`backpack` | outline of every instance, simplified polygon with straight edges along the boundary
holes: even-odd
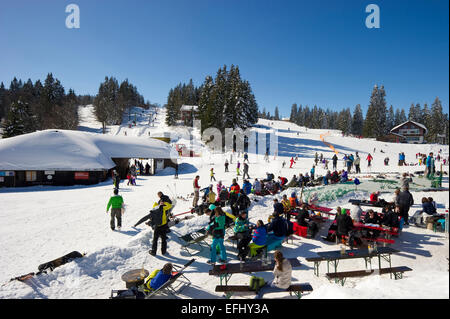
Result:
[[[163,214],[162,209],[159,207],[150,211],[151,216],[150,219],[150,225],[154,228],[155,226],[159,226],[162,224],[162,220]]]
[[[261,277],[252,276],[250,279],[250,281],[249,288],[254,291],[259,291],[259,290],[263,285],[264,287],[265,282],[263,278]]]

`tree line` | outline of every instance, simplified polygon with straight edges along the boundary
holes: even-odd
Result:
[[[3,82],[0,85],[0,114],[1,126],[3,131],[2,136],[5,138],[32,132],[37,130],[54,129],[76,129],[78,125],[78,116],[77,107],[81,98],[85,101],[89,99],[87,96],[77,96],[72,88],[66,93],[64,88],[59,80],[49,73],[46,78],[43,84],[39,79],[33,83],[30,78],[25,82],[15,77],[11,82],[9,88],[6,88]]]
[[[129,114],[132,107],[142,107],[148,109],[151,105],[149,101],[145,102],[143,96],[138,91],[136,87],[130,83],[128,79],[125,80],[119,84],[118,80],[113,77],[105,77],[105,81],[101,83],[97,94],[93,102],[95,115],[102,124],[104,134],[107,125],[120,125],[125,111]]]
[[[375,85],[371,95],[368,109],[365,118],[360,104],[356,105],[353,112],[349,108],[345,108],[339,112],[328,109],[324,110],[316,106],[312,107],[293,104],[292,106],[289,120],[297,125],[315,129],[331,129],[340,130],[346,135],[362,136],[372,138],[377,138],[387,134],[395,127],[409,120],[417,122],[424,125],[428,130],[424,140],[430,143],[434,143],[438,141],[438,135],[446,135],[445,141],[448,145],[449,116],[443,112],[441,101],[437,97],[429,109],[427,103],[422,107],[418,104],[412,104],[410,108],[408,116],[406,116],[405,110],[394,109],[391,104],[388,109],[385,98],[386,94],[384,87]],[[258,117],[274,120],[280,120],[278,107],[275,107],[275,116],[272,116],[264,110]]]
[[[245,129],[256,123],[258,119],[258,106],[249,82],[241,78],[239,67],[233,65],[228,69],[225,64],[223,67],[219,68],[214,78],[210,75],[206,76],[204,81],[200,87],[195,87],[191,81],[187,84],[180,84],[169,91],[166,107],[167,107],[166,124],[171,125],[178,124],[181,118],[180,110],[182,105],[197,105],[198,109],[196,119],[201,120],[201,130],[202,132],[207,128],[213,127],[219,129],[223,134],[226,128],[240,128]]]

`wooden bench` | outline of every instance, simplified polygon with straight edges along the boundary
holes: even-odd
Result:
[[[363,270],[343,272],[327,273],[326,277],[330,280],[334,279],[336,282],[340,282],[344,286],[346,278],[364,277],[377,273],[380,275],[385,274],[394,274],[395,280],[403,278],[403,273],[408,271],[412,271],[412,269],[408,267],[404,266],[398,266],[400,267],[383,268],[375,270]]]
[[[218,285],[215,289],[216,292],[224,292],[226,296],[227,300],[228,299],[232,296],[234,292],[245,293],[250,293],[257,294],[257,292],[253,290],[247,285],[248,286],[242,285]],[[308,283],[303,283],[305,284],[293,284],[285,291],[290,293],[291,296],[293,292],[300,300],[303,292],[309,292],[313,291],[313,290],[312,286]]]

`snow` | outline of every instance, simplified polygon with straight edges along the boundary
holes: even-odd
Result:
[[[214,166],[217,181],[222,180],[228,187],[235,176],[235,166],[238,158],[242,164],[243,157],[234,154],[229,174],[224,172],[223,163],[231,154],[213,154],[203,147],[201,158],[182,158],[179,168],[179,180],[172,179],[173,170],[168,168],[153,176],[138,176],[137,186],[127,186],[125,181],[121,183],[120,190],[126,204],[122,230],[113,232],[109,227],[109,216],[106,212],[106,205],[113,188],[111,180],[96,185],[63,187],[37,186],[25,188],[0,188],[2,207],[0,211],[0,242],[2,249],[0,283],[6,283],[0,289],[0,298],[109,298],[112,289],[124,289],[121,274],[131,269],[144,267],[149,270],[162,267],[167,261],[181,266],[192,258],[181,250],[180,236],[204,227],[208,221],[208,216],[197,216],[172,227],[168,242],[169,256],[150,256],[148,252],[152,242],[153,231],[143,224],[133,229],[133,224],[147,213],[157,199],[156,192],[161,191],[172,197],[176,194],[187,199],[178,198],[174,214],[189,211],[191,204],[192,181],[195,175],[200,175],[200,187],[209,185],[209,169]],[[393,280],[387,275],[347,279],[345,287],[325,279],[326,263],[320,265],[320,278],[313,274],[313,264],[304,260],[319,251],[336,250],[336,246],[319,238],[329,227],[325,226],[315,240],[303,238],[294,240],[294,244],[283,244],[282,252],[289,258],[298,257],[303,266],[293,270],[294,282],[309,282],[315,290],[304,299],[449,299],[448,257],[449,253],[448,235],[412,226],[407,227],[392,246],[402,252],[392,255],[393,266],[407,266],[413,269],[400,280]],[[291,123],[259,119],[257,130],[272,128],[277,130],[279,146],[277,155],[271,154],[269,164],[263,160],[263,154],[249,154],[251,179],[264,177],[267,171],[290,179],[294,174],[309,172],[316,152],[330,159],[335,153],[320,140],[320,135],[328,133],[324,141],[332,144],[339,153],[338,169],[343,169],[342,156],[358,151],[361,157],[362,174],[358,175],[362,182],[357,191],[353,185],[342,186],[347,193],[341,197],[332,197],[340,190],[330,187],[305,189],[305,198],[314,192],[328,199],[320,202],[321,206],[351,208],[348,198],[368,198],[370,189],[378,187],[369,180],[377,173],[387,173],[390,180],[402,173],[423,170],[423,166],[396,166],[398,153],[405,152],[407,163],[416,163],[415,153],[436,153],[442,148],[444,154],[448,154],[448,146],[394,144],[342,136],[336,131],[306,129]],[[126,124],[107,128],[107,137],[120,140],[126,136],[141,137],[171,131],[172,143],[189,140],[192,133],[196,147],[203,145],[196,130],[167,127],[164,122],[165,110],[161,108],[152,127],[144,117],[131,128]],[[179,294],[181,298],[221,298],[223,294],[214,292],[219,279],[208,275],[209,251],[205,248],[185,274],[193,283]],[[74,250],[88,254],[84,257],[57,268],[51,273],[33,278],[28,284],[16,281],[7,282],[11,278],[37,270],[37,266]],[[252,202],[249,215],[251,222],[266,221],[272,210],[273,196],[255,197],[251,194]],[[419,208],[422,196],[432,196],[437,203],[439,212],[444,212],[449,204],[448,192],[422,193],[419,187],[412,192],[416,204],[411,208],[410,215]],[[101,127],[91,115],[92,107],[82,107],[84,121],[81,130],[93,132]],[[339,266],[341,271],[364,269],[364,260],[342,261]],[[247,284],[250,278],[248,274],[234,274],[229,283]],[[232,243],[225,240],[229,262],[236,262],[236,253]],[[285,293],[266,294],[265,298],[293,298]],[[392,197],[392,189],[386,187],[381,196],[389,201]],[[367,168],[366,155],[370,152],[374,158],[371,169]],[[288,169],[290,157],[300,157],[292,169]],[[256,274],[268,280],[273,276],[270,272]],[[278,198],[293,191],[301,192],[297,187],[275,196]],[[383,161],[386,156],[391,157],[390,166],[384,166]],[[316,168],[317,175],[325,171],[320,163]],[[443,187],[448,187],[448,175],[445,175]],[[253,298],[248,295],[237,295],[233,298]],[[414,182],[425,185],[420,179],[415,177]],[[288,164],[282,169],[283,160]],[[378,267],[374,260],[373,269]],[[448,165],[444,169],[448,174]]]

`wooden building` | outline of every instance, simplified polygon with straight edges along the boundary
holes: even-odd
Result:
[[[409,120],[393,128],[390,132],[400,135],[404,137],[407,143],[414,144],[421,144],[425,142],[424,138],[427,132],[427,128],[422,124]]]

